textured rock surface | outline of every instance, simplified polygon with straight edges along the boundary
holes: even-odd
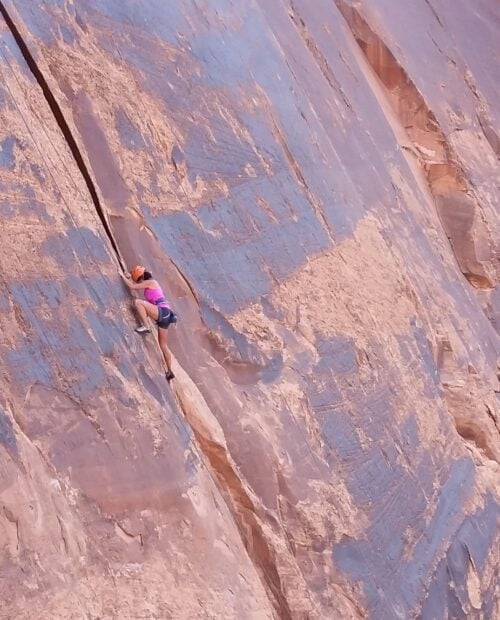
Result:
[[[498,176],[498,4],[493,0],[459,6],[452,0],[373,1],[135,2],[131,0],[52,1],[4,0],[1,4],[0,103],[1,262],[4,293],[1,301],[0,504],[2,618],[45,618],[494,618],[500,614],[498,584],[499,409]],[[177,378],[171,391],[165,384],[153,339],[140,341],[131,330],[135,322],[118,276],[119,262],[148,264],[171,295],[182,322],[172,335]]]

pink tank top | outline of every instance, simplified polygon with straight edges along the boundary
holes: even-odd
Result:
[[[161,288],[144,288],[144,296],[147,301],[157,306],[169,308],[169,304],[165,298],[163,292]]]

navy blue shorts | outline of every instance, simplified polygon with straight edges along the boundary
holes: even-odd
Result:
[[[177,322],[177,317],[174,312],[170,309],[166,307],[162,306],[158,306],[158,318],[156,322],[159,328],[168,329],[169,325],[173,323]]]

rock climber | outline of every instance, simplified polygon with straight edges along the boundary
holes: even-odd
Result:
[[[143,290],[145,300],[134,298],[134,306],[142,323],[134,330],[140,334],[152,333],[148,325],[148,317],[154,320],[158,327],[158,342],[163,355],[166,367],[166,379],[169,381],[175,378],[171,368],[171,355],[168,348],[167,331],[170,324],[177,322],[177,317],[170,307],[158,282],[153,277],[151,273],[141,266],[135,266],[128,275],[121,274],[123,280],[130,290]]]

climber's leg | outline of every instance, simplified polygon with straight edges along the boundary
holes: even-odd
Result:
[[[168,346],[168,332],[167,328],[158,327],[158,342],[163,355],[166,367],[166,377],[168,381],[174,378],[174,375],[171,368],[171,355]]]
[[[156,321],[158,318],[158,309],[155,305],[143,300],[138,299],[134,299],[134,306],[136,311],[139,316],[141,323],[141,325],[135,329],[136,332],[142,334],[149,333],[152,331],[148,326],[148,317]]]

